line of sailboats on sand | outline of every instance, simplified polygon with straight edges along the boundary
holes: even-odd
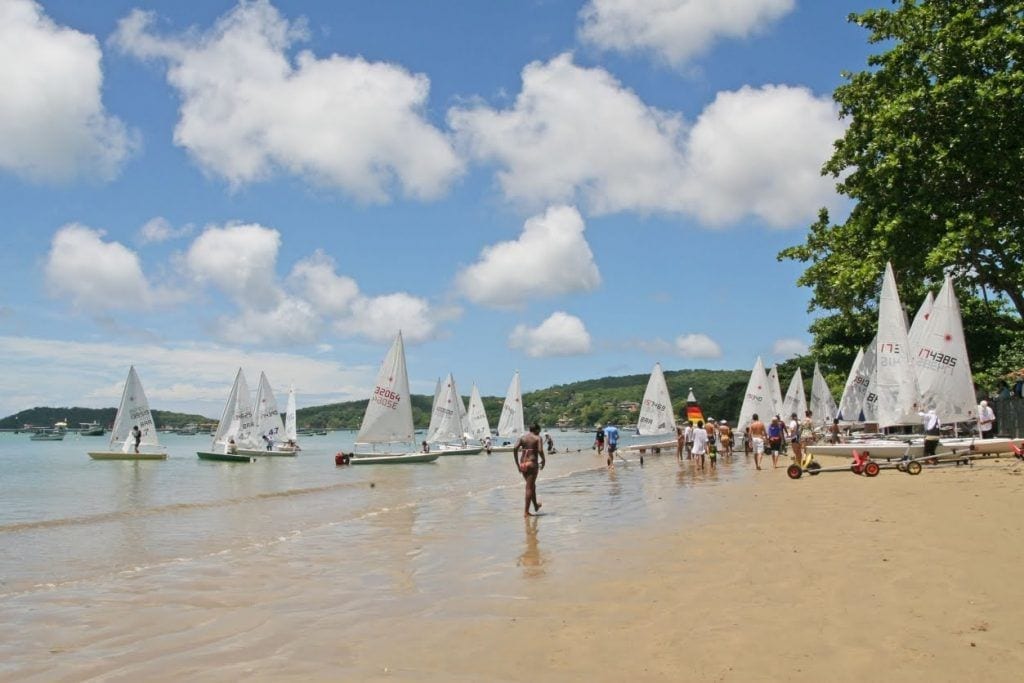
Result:
[[[875,424],[881,430],[921,424],[926,411],[933,410],[943,424],[958,426],[967,423],[968,436],[943,439],[936,449],[936,455],[968,452],[984,454],[1009,452],[1019,440],[995,438],[977,439],[971,433],[977,414],[976,398],[959,307],[951,278],[947,275],[937,295],[928,294],[908,329],[891,264],[887,263],[879,299],[877,333],[867,349],[859,350],[847,379],[841,400],[836,407],[816,363],[812,388],[811,411],[828,426],[834,417],[846,424]],[[738,424],[742,433],[756,412],[762,419],[776,413],[786,418],[793,413],[803,416],[800,404],[803,394],[803,382],[798,368],[785,399],[779,401],[777,372],[766,373],[762,361],[758,358],[751,373]],[[805,450],[812,455],[852,456],[854,450],[867,451],[877,459],[921,456],[924,452],[924,439],[920,437],[883,437],[877,435],[838,444],[819,443],[806,446]]]

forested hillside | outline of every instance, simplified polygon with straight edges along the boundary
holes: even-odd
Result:
[[[70,430],[78,429],[81,423],[97,422],[106,428],[111,428],[116,415],[116,408],[52,407],[38,407],[25,410],[0,420],[0,429],[19,429],[27,425],[38,427],[51,427],[58,422],[66,422]],[[154,423],[157,429],[168,427],[181,427],[190,423],[205,423],[216,422],[217,418],[211,418],[199,415],[153,410]]]

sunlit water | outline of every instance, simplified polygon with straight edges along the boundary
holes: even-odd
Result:
[[[227,599],[222,579],[249,578],[239,597],[243,603],[261,593],[292,604],[328,581],[355,619],[402,609],[440,610],[461,608],[429,601],[433,589],[453,581],[484,596],[499,592],[507,579],[530,580],[572,571],[574,559],[598,551],[641,526],[697,523],[705,513],[728,501],[729,481],[749,475],[750,466],[741,454],[712,473],[697,472],[690,463],[678,464],[674,454],[648,455],[643,469],[633,452],[611,472],[591,449],[591,433],[553,431],[557,449],[537,483],[543,516],[523,523],[523,484],[510,453],[472,456],[443,456],[433,464],[335,467],[333,453],[352,448],[352,431],[304,438],[299,457],[260,458],[249,464],[200,462],[194,451],[208,447],[208,436],[161,435],[170,455],[165,462],[92,461],[85,452],[106,443],[105,438],[70,435],[62,442],[30,442],[27,435],[0,434],[0,609],[7,626],[0,631],[0,658],[11,662],[25,656],[17,642],[52,616],[97,601],[136,601],[135,608],[159,606],[215,587],[219,599]]]

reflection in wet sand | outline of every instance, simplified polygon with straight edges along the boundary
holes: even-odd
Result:
[[[537,516],[524,517],[525,533],[525,544],[524,549],[518,559],[517,565],[522,567],[524,578],[536,578],[544,576],[546,572],[545,568],[546,558],[540,551],[538,539],[538,528],[539,522]]]

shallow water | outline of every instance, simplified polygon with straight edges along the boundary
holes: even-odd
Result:
[[[353,432],[306,438],[297,458],[261,458],[250,464],[200,462],[194,452],[208,445],[208,437],[165,436],[169,459],[161,462],[97,462],[85,455],[105,439],[69,435],[63,442],[30,442],[26,435],[0,434],[0,662],[0,675],[46,674],[54,665],[86,676],[97,659],[136,661],[118,649],[122,639],[171,652],[237,637],[236,631],[250,634],[246,647],[260,642],[259,633],[329,622],[340,631],[413,613],[433,619],[464,612],[487,613],[490,604],[516,599],[516,583],[569,574],[577,562],[600,562],[603,554],[638,527],[694,523],[728,499],[728,482],[750,471],[742,455],[711,473],[699,473],[670,454],[648,456],[642,469],[634,453],[610,472],[590,449],[590,433],[552,432],[560,451],[550,456],[537,484],[544,515],[525,521],[522,516],[523,485],[510,453],[473,456],[444,456],[434,463],[418,465],[334,467],[333,453],[351,447]],[[181,613],[225,608],[232,616],[228,635],[217,632],[218,618],[202,618],[206,632]],[[266,654],[239,654],[239,661],[256,661]],[[187,675],[179,660],[170,670]],[[125,676],[143,673],[126,665]]]

